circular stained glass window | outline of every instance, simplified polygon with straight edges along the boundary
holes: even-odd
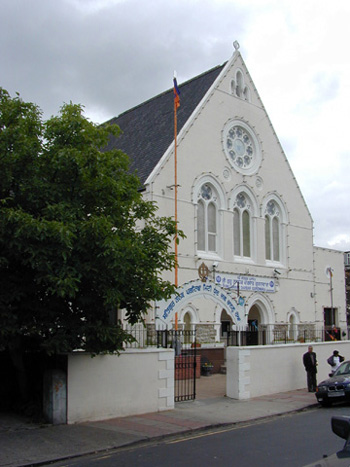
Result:
[[[267,204],[266,209],[266,213],[270,215],[272,217],[276,215],[277,216],[279,215],[279,211],[277,206],[275,202],[276,201],[270,200]]]
[[[238,194],[236,200],[237,206],[243,209],[246,205],[246,199],[243,193],[239,193],[241,194]]]
[[[254,134],[244,122],[234,121],[229,123],[225,126],[224,133],[224,150],[230,162],[238,171],[246,173],[253,173],[256,169],[260,160],[258,156],[258,143]]]
[[[241,168],[248,168],[252,165],[254,152],[254,146],[252,140],[250,136],[245,129],[239,126],[233,126],[228,133],[226,142],[226,146],[229,152],[230,157],[234,164]]]
[[[212,191],[211,187],[207,184],[204,184],[201,188],[201,195],[203,199],[207,200],[211,199],[212,195]]]

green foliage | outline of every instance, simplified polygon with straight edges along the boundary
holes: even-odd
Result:
[[[162,279],[162,272],[175,268],[175,258],[171,248],[176,229],[174,221],[169,218],[157,218],[154,204],[144,201],[139,191],[140,183],[136,175],[130,174],[128,157],[120,151],[100,151],[106,144],[111,133],[118,134],[119,128],[115,126],[98,126],[85,119],[81,105],[65,104],[58,115],[43,123],[40,110],[33,104],[23,102],[18,95],[12,99],[7,92],[0,88],[0,321],[0,349],[17,336],[34,337],[48,354],[66,352],[79,348],[95,353],[115,352],[121,349],[123,341],[130,339],[113,317],[121,309],[125,309],[130,324],[142,320],[152,301],[171,296],[175,287],[169,282]]]

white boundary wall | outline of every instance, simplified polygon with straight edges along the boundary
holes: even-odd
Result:
[[[174,349],[128,349],[119,355],[105,355],[92,358],[90,354],[77,352],[68,356],[67,399],[67,424],[88,421],[98,420],[174,409]]]
[[[348,360],[350,360],[350,341],[338,341],[336,342],[296,344],[288,344],[268,346],[228,347],[226,351],[226,366],[227,370],[226,385],[226,396],[235,399],[247,399],[259,396],[273,394],[307,387],[306,373],[302,360],[303,355],[311,344],[317,355],[318,366],[317,381],[320,382],[328,377],[331,368],[327,362],[327,358],[336,350]]]

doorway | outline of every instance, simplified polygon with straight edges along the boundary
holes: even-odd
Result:
[[[257,345],[259,344],[261,340],[261,336],[259,336],[259,325],[261,321],[260,312],[260,311],[257,305],[253,305],[249,311],[248,320],[248,328],[247,332],[246,339],[247,340],[246,345]]]

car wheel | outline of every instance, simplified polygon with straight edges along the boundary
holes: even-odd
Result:
[[[320,400],[318,401],[322,407],[329,407],[333,404],[330,401],[326,400]]]

